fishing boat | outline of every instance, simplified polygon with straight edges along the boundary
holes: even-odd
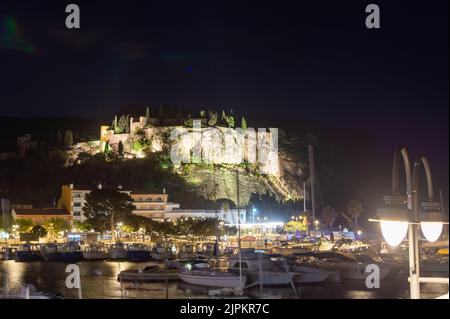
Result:
[[[16,262],[22,262],[41,261],[42,259],[39,247],[35,245],[25,244],[21,245],[20,245],[16,252],[15,257]]]
[[[113,260],[123,260],[127,259],[127,250],[124,244],[120,242],[117,243],[112,245],[111,245],[109,249],[109,258]]]
[[[194,285],[206,286],[210,287],[229,288],[240,288],[244,287],[247,281],[247,277],[244,275],[240,276],[238,272],[234,271],[205,269],[199,270],[190,270],[186,268],[182,268],[179,273],[179,277],[183,282]]]
[[[0,260],[15,260],[16,249],[12,247],[2,247],[1,251],[0,252]]]
[[[65,262],[66,263],[75,263],[80,261],[83,259],[83,255],[78,245],[74,243],[69,243],[61,246],[60,251],[60,255],[61,261]]]
[[[151,260],[151,252],[148,247],[147,245],[141,244],[130,244],[132,245],[128,245],[127,252],[127,260],[131,261],[132,262],[143,262]]]
[[[162,260],[173,259],[175,256],[168,246],[165,245],[161,243],[158,243],[155,248],[153,252],[151,254],[151,258],[154,260]]]
[[[58,250],[58,245],[56,244],[49,244],[45,245],[42,245],[41,248],[41,255],[44,260],[48,262],[59,261],[61,261],[61,254]]]
[[[85,260],[103,260],[107,259],[109,255],[108,254],[103,246],[93,245],[91,246],[85,247],[82,253]]]
[[[287,263],[282,255],[268,254],[257,251],[253,248],[241,249],[241,256],[238,254],[231,256],[229,260],[229,269],[236,270],[241,266],[241,271],[248,276],[250,282],[257,282],[263,285],[292,285],[293,281],[294,273],[289,271]]]

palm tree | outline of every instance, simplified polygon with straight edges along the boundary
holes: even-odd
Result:
[[[322,218],[325,224],[327,224],[331,230],[333,229],[333,225],[338,215],[338,214],[334,208],[329,206],[326,206],[322,211]]]
[[[355,226],[355,230],[358,229],[358,219],[364,212],[364,210],[361,202],[357,200],[351,200],[347,206],[347,211],[350,216],[354,219]]]

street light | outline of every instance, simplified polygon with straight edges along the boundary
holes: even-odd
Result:
[[[426,239],[430,242],[435,242],[441,235],[444,223],[444,218],[443,214],[440,210],[441,207],[439,202],[428,201],[422,203],[422,212],[420,216],[421,223],[421,229]]]
[[[404,207],[404,203],[406,202],[406,198],[403,196],[388,195],[383,197],[386,207],[377,209],[377,213],[378,221],[380,222],[381,230],[383,236],[386,241],[390,246],[394,247],[398,245],[403,241],[406,236],[408,230],[408,226],[410,221],[410,211]]]
[[[404,147],[398,147],[395,152],[394,156],[392,182],[392,195],[384,196],[385,207],[377,209],[377,220],[369,220],[380,222],[381,229],[383,236],[390,246],[396,246],[401,243],[408,233],[409,246],[410,290],[410,295],[411,299],[420,299],[420,284],[421,280],[420,276],[419,235],[418,225],[420,225],[423,233],[428,240],[432,241],[436,241],[440,236],[444,222],[444,216],[440,209],[440,204],[433,200],[434,196],[433,189],[431,171],[427,158],[422,155],[417,159],[412,167],[407,149]],[[422,165],[425,170],[428,189],[428,201],[421,203],[422,211],[420,214],[419,199],[419,170]],[[401,158],[404,164],[407,188],[407,196],[401,196],[399,189],[399,167]]]

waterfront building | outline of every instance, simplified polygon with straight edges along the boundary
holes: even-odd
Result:
[[[71,215],[74,221],[83,221],[87,218],[82,211],[86,204],[86,195],[90,193],[93,189],[104,187],[100,184],[96,186],[92,185],[80,185],[71,184],[67,185],[62,185],[61,196],[58,202],[58,207],[62,208],[68,211]],[[126,193],[130,196],[131,191],[122,190],[120,186],[117,189],[122,192]]]
[[[41,224],[53,218],[62,219],[66,220],[70,222],[72,221],[72,216],[67,210],[59,208],[23,208],[14,206],[12,210],[12,214],[13,220],[26,219],[30,220],[36,224]]]

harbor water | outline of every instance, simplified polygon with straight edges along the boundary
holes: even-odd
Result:
[[[381,281],[380,288],[376,289],[367,289],[363,281],[345,281],[339,284],[324,283],[297,286],[299,294],[295,295],[291,287],[262,287],[263,295],[274,298],[285,298],[358,299],[397,299],[409,298],[409,286],[406,276],[398,276],[395,278]],[[6,287],[6,277],[10,292],[20,292],[27,285],[34,285],[38,291],[46,291],[59,292],[65,299],[79,298],[79,293],[77,289],[67,289],[66,284],[66,264],[58,262],[35,262],[23,263],[12,261],[0,261],[0,289]],[[124,298],[125,295],[117,276],[122,270],[142,268],[146,266],[156,264],[155,262],[137,263],[110,261],[83,261],[79,263],[81,275],[81,287],[82,297],[89,299]],[[139,286],[139,289],[127,289],[126,298],[156,299],[201,298],[208,298],[208,292],[211,288],[190,285],[178,281],[167,283],[163,282],[149,283]],[[447,293],[448,289],[447,285],[438,285],[422,284],[422,298],[434,298]],[[251,297],[262,293],[257,286],[248,293]]]

